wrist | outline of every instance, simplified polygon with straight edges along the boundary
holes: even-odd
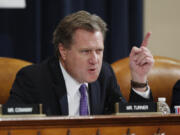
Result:
[[[147,81],[147,77],[148,76],[144,75],[132,74],[134,73],[131,74],[132,78],[132,82],[133,81],[140,83],[146,83]]]

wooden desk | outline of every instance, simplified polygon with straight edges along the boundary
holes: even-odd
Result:
[[[0,117],[0,135],[127,135],[128,130],[129,128],[129,135],[154,135],[158,130],[166,135],[180,135],[180,115],[171,114],[169,115],[158,115],[160,114],[147,115],[143,114],[139,115],[134,114],[132,115],[107,115],[83,117],[29,117],[31,116],[25,117]],[[162,134],[157,134],[160,135]]]

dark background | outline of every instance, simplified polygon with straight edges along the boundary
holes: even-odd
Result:
[[[143,0],[26,0],[26,9],[0,9],[0,56],[17,58],[37,63],[54,54],[54,50],[52,42],[52,34],[56,26],[61,19],[65,16],[73,12],[80,10],[85,10],[96,14],[100,16],[107,22],[109,30],[105,42],[105,46],[104,59],[110,63],[122,58],[129,56],[129,53],[133,45],[139,46],[142,40],[143,32]]]

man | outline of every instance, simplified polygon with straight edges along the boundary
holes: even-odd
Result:
[[[24,68],[18,72],[13,86],[11,90],[11,94],[7,104],[37,104],[42,103],[44,107],[44,112],[48,115],[85,115],[109,114],[114,112],[114,104],[121,99],[122,102],[126,102],[122,96],[114,74],[112,68],[107,63],[103,62],[102,63],[104,47],[104,39],[107,31],[106,24],[100,17],[91,14],[85,11],[80,11],[65,17],[61,22],[60,22],[55,31],[53,37],[53,43],[54,43],[57,56],[49,59],[40,64],[29,66]],[[135,102],[147,102],[152,101],[152,95],[150,94],[150,90],[147,84],[147,75],[153,64],[153,58],[150,52],[146,47],[150,32],[146,37],[140,48],[134,47],[133,48],[130,55],[130,65],[132,77],[132,88],[130,101]],[[82,97],[79,89],[85,91]]]
[[[176,112],[175,111],[174,106],[180,106],[180,80],[178,80],[175,84],[173,88],[172,97],[171,110],[172,113]]]

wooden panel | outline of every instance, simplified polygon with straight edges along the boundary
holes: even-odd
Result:
[[[7,135],[38,135],[38,131],[36,130],[32,130],[22,129],[20,130],[11,130],[7,131],[10,133]]]
[[[41,129],[40,132],[41,134],[39,135],[67,135],[68,129],[64,128],[49,128],[45,129]]]
[[[145,114],[139,115],[135,115],[114,115],[82,117],[22,117],[12,118],[14,117],[6,118],[0,118],[0,135],[125,135],[129,134],[142,135],[153,135],[158,132],[160,133],[164,133],[167,135],[180,135],[180,121],[180,115],[171,114],[169,115],[143,115]]]
[[[103,135],[126,135],[128,132],[129,130],[129,133],[133,134],[133,133],[137,135],[153,135],[158,132],[161,133],[165,133],[167,135],[171,135],[173,132],[173,135],[180,135],[180,131],[176,129],[179,129],[180,127],[180,126],[160,126],[162,125],[158,126],[134,126],[136,125],[129,127],[110,127],[100,128],[100,133]]]
[[[180,134],[180,130],[176,130],[180,128],[180,126],[134,126],[130,127],[110,127],[92,128],[69,128],[71,129],[63,128],[57,128],[39,129],[34,129],[28,130],[30,129],[24,129],[4,130],[0,130],[0,135],[68,135],[68,131],[69,133],[69,135],[124,135],[128,134],[128,131],[130,134],[143,135],[152,135],[158,132],[160,133],[164,133],[167,135],[171,135],[173,132],[173,135],[178,135]]]
[[[0,135],[8,135],[8,131],[6,130],[0,130]]]

